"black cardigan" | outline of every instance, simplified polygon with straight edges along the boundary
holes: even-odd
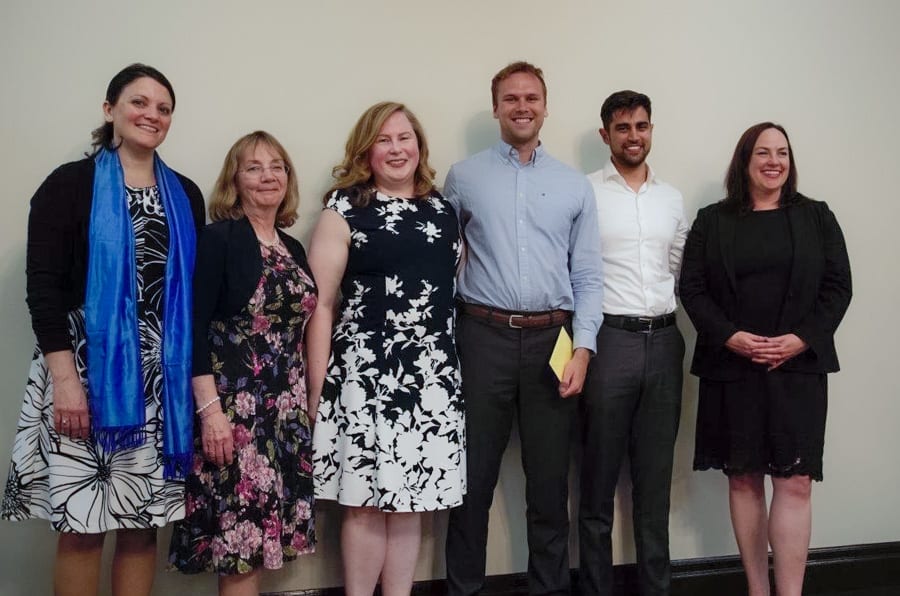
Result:
[[[196,264],[194,276],[193,363],[193,376],[212,374],[211,351],[208,336],[210,324],[213,320],[223,321],[239,313],[246,305],[257,288],[263,269],[263,262],[257,238],[249,221],[245,217],[238,220],[229,219],[210,224],[203,229],[198,239]],[[276,231],[297,264],[312,278],[302,244],[281,230]]]
[[[809,345],[809,349],[783,364],[783,370],[811,373],[825,373],[839,370],[833,336],[849,304],[852,295],[850,266],[843,235],[834,215],[825,203],[798,195],[790,205],[784,207],[788,218],[793,248],[793,259],[788,288],[782,307],[777,334],[794,333]],[[737,314],[740,297],[736,293],[733,256],[736,222],[740,216],[733,207],[721,202],[700,209],[686,241],[680,281],[680,299],[698,334],[691,372],[700,377],[722,381],[740,379],[746,370],[745,359],[726,348],[725,343],[738,329],[733,322]]]
[[[93,157],[62,165],[49,175],[32,197],[28,225],[26,268],[26,299],[31,314],[32,326],[39,348],[45,353],[73,349],[72,340],[68,326],[68,313],[84,303],[88,258],[88,231],[92,202],[94,171]],[[205,221],[203,196],[198,187],[189,179],[176,173],[191,204],[191,209],[197,231],[201,229]]]

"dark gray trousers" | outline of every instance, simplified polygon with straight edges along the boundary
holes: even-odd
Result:
[[[648,333],[632,332],[603,325],[598,335],[598,351],[591,363],[581,401],[582,435],[581,497],[579,515],[580,572],[579,585],[581,594],[609,596],[613,593],[611,530],[613,525],[615,491],[624,455],[628,453],[631,465],[634,535],[641,596],[669,595],[671,575],[668,534],[669,504],[674,447],[679,424],[685,347],[682,335],[675,325]]]
[[[464,314],[459,317],[456,338],[461,365],[466,413],[467,447],[467,492],[463,505],[451,510],[446,545],[448,596],[460,596],[478,593],[484,585],[489,512],[503,454],[506,448],[516,412],[521,443],[522,462],[526,479],[527,533],[529,551],[528,586],[529,594],[567,594],[570,587],[568,549],[568,477],[571,439],[578,398],[563,399],[558,394],[558,381],[547,364],[559,332],[559,327],[543,329],[514,329],[494,325]]]

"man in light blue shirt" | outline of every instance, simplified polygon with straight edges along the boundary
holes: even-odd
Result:
[[[546,88],[541,70],[526,62],[516,62],[501,70],[492,81],[494,117],[498,119],[502,140],[495,146],[454,165],[446,177],[445,194],[456,210],[467,245],[467,259],[459,280],[460,313],[457,336],[467,414],[467,493],[464,504],[451,512],[446,549],[449,596],[478,593],[484,585],[488,516],[503,454],[516,411],[526,478],[527,530],[529,550],[528,580],[530,594],[561,594],[569,592],[568,533],[568,470],[576,404],[572,398],[580,393],[602,318],[602,280],[599,229],[593,190],[584,175],[547,155],[538,137],[546,112]],[[575,351],[558,380],[547,363],[563,326],[573,335]]]

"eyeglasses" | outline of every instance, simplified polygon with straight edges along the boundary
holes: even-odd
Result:
[[[286,176],[289,172],[289,168],[286,164],[280,163],[276,163],[267,167],[257,164],[252,165],[240,171],[242,173],[252,178],[260,178],[265,171],[269,171],[273,176]]]

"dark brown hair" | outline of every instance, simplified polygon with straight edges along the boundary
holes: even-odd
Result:
[[[616,113],[623,110],[630,113],[639,107],[645,108],[649,121],[651,114],[651,100],[647,95],[630,90],[623,90],[611,94],[603,103],[601,109],[601,117],[603,128],[609,131],[609,126],[615,116]]]
[[[148,65],[140,63],[134,63],[124,68],[112,78],[107,87],[105,99],[111,106],[116,104],[124,88],[135,80],[145,77],[151,78],[166,88],[171,98],[173,112],[175,107],[175,95],[173,87],[167,78],[158,70]],[[113,123],[106,122],[92,131],[92,146],[94,155],[101,148],[115,150]]]
[[[732,207],[742,214],[752,210],[748,167],[756,143],[759,137],[765,130],[776,129],[784,135],[788,145],[789,165],[790,169],[786,180],[781,190],[779,205],[784,206],[794,201],[797,197],[797,185],[798,175],[793,152],[787,132],[782,126],[771,122],[762,122],[747,129],[739,139],[725,177],[726,198],[722,202]]]

